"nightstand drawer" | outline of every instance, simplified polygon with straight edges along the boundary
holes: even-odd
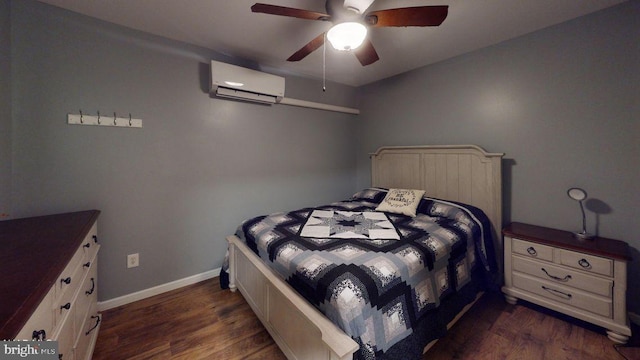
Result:
[[[552,247],[535,243],[518,239],[513,239],[512,248],[513,253],[520,254],[529,257],[549,261],[553,261],[553,249]]]
[[[545,280],[564,285],[610,298],[612,297],[613,281],[599,277],[581,273],[565,267],[561,267],[518,256],[512,256],[512,266],[513,270],[540,278]]]
[[[560,251],[560,260],[561,264],[565,265],[581,270],[601,274],[607,276],[613,276],[613,262],[612,260],[590,255],[562,249]]]
[[[612,318],[612,302],[610,298],[604,298],[574,289],[536,278],[522,273],[513,272],[513,283],[514,287],[527,291],[557,302],[565,304],[569,306],[582,309],[604,317]]]

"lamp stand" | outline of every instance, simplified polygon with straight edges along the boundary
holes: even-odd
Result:
[[[582,231],[573,233],[575,237],[582,240],[592,239],[596,236],[592,234],[591,234],[586,231],[586,218],[582,200],[579,201],[579,202],[582,215]]]

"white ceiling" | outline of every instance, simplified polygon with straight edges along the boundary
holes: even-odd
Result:
[[[265,67],[316,78],[323,77],[323,47],[299,62],[286,62],[288,57],[312,39],[330,27],[331,23],[255,13],[251,13],[250,6],[257,2],[322,12],[326,12],[325,1],[317,0],[39,0],[39,1],[131,28],[215,50],[232,56],[254,61]],[[375,28],[368,33],[380,57],[376,63],[363,67],[352,54],[339,52],[328,46],[326,50],[326,79],[353,86],[359,86],[497,43],[587,14],[626,1],[622,0],[376,0],[368,10],[429,5],[449,5],[449,15],[440,27]]]

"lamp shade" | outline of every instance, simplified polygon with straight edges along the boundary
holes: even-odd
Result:
[[[356,22],[343,22],[332,27],[327,33],[328,40],[335,49],[345,51],[356,49],[362,44],[367,34],[367,29],[363,24]]]

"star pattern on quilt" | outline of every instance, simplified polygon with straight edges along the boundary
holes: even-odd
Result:
[[[350,238],[383,239],[399,239],[399,235],[393,224],[384,213],[371,211],[365,212],[322,210],[313,210],[299,234],[304,237],[309,237]]]
[[[330,227],[330,235],[334,235],[338,233],[352,232],[358,234],[362,234],[367,232],[371,229],[375,229],[379,220],[375,220],[367,218],[360,212],[335,212],[334,217],[328,218],[321,218],[321,224]]]

